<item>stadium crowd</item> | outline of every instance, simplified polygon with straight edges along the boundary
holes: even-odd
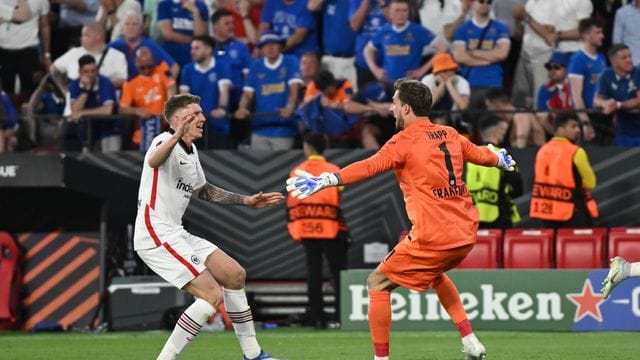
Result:
[[[50,147],[61,151],[143,149],[168,125],[161,115],[164,102],[174,93],[199,94],[207,119],[207,134],[201,147],[224,149],[243,147],[279,150],[301,147],[301,136],[309,131],[326,133],[332,147],[379,148],[395,131],[389,108],[393,81],[404,76],[420,80],[431,88],[434,98],[432,121],[450,125],[478,143],[482,143],[480,130],[493,123],[505,128],[497,145],[507,147],[541,146],[553,136],[555,116],[564,109],[577,111],[584,143],[627,146],[640,145],[640,98],[636,84],[640,83],[640,20],[640,0],[139,0],[0,0],[0,78],[3,92],[0,107],[0,152]]]

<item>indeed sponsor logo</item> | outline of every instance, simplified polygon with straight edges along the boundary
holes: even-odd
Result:
[[[17,176],[18,165],[0,165],[0,177],[7,178],[12,178]]]
[[[181,178],[178,178],[177,180],[176,189],[184,191],[188,193],[192,193],[194,189],[192,185],[189,183],[184,183]]]

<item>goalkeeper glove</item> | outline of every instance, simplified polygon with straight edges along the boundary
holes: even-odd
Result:
[[[297,175],[289,178],[286,182],[287,186],[286,187],[287,191],[291,192],[291,196],[292,196],[301,200],[306,198],[311,195],[326,187],[336,186],[340,183],[337,177],[334,173],[325,172],[316,177],[302,169],[298,169],[293,172]]]
[[[511,155],[507,153],[506,149],[496,149],[492,144],[488,144],[488,148],[495,153],[498,157],[498,162],[496,166],[501,168],[507,171],[514,171],[516,163],[513,159]]]

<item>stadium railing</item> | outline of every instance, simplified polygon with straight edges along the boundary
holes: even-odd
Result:
[[[31,116],[21,115],[17,118],[20,125],[18,132],[19,140],[27,144],[19,147],[23,149],[40,148],[44,147],[62,151],[62,139],[64,135],[64,117],[56,115],[35,115]],[[606,145],[611,144],[615,136],[615,131],[611,117],[606,117],[594,109],[571,110],[577,112],[587,112],[592,118],[592,123],[598,137],[590,144],[599,145]],[[475,121],[484,115],[491,114],[504,114],[527,113],[539,114],[530,109],[501,110],[475,109],[470,110],[433,111],[433,115],[444,116],[450,116],[461,115],[465,118]],[[123,146],[129,143],[135,122],[140,120],[136,116],[122,115],[113,115],[109,116],[87,116],[82,119],[90,124],[96,121],[110,119],[124,119]],[[246,123],[250,124],[251,119],[272,116],[277,113],[253,113]],[[543,113],[557,113],[566,110],[550,110]],[[0,125],[8,118],[0,116]],[[92,127],[88,126],[87,131],[91,133]],[[206,149],[209,145],[204,143]],[[92,144],[88,143],[89,149]]]

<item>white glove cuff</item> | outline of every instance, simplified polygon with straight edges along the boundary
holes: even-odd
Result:
[[[326,172],[322,174],[321,175],[322,180],[325,184],[325,186],[338,186],[339,184],[339,180],[335,173],[330,173]]]

